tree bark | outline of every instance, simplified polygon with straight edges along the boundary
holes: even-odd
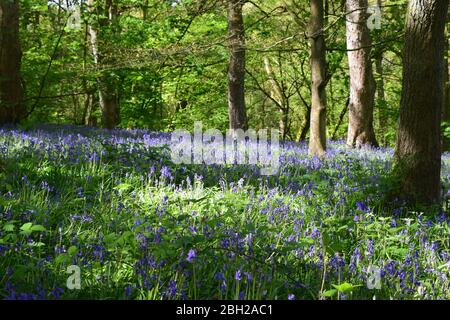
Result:
[[[348,98],[339,116],[339,119],[337,124],[333,132],[332,136],[332,140],[335,140],[336,138],[337,133],[344,119],[345,115],[347,112],[349,104],[350,98]]]
[[[373,127],[373,111],[376,86],[373,74],[370,52],[371,39],[367,23],[368,13],[367,15],[368,0],[346,0],[346,9],[348,13],[346,21],[346,28],[347,50],[350,79],[349,127],[348,125],[347,146],[359,148],[365,146],[378,146]],[[361,48],[357,50],[354,49]]]
[[[288,126],[288,113],[289,111],[287,97],[286,97],[280,84],[277,80],[273,72],[270,62],[269,58],[264,57],[264,63],[265,71],[269,79],[271,87],[271,94],[278,103],[280,115],[279,126],[280,133],[282,134],[282,139],[285,140],[286,138]]]
[[[245,41],[244,24],[242,10],[245,0],[228,0],[228,27],[229,43],[230,57],[228,69],[228,99],[229,121],[230,129],[247,129],[247,117],[245,103],[245,91],[244,87],[245,65]]]
[[[0,124],[9,123],[17,123],[25,116],[26,112],[23,100],[23,91],[20,74],[22,52],[19,37],[19,0],[0,0]]]
[[[375,68],[377,77],[376,84],[376,98],[378,101],[378,105],[386,106],[385,101],[386,101],[385,94],[384,74],[383,63],[383,59],[384,53],[382,48],[379,48],[375,54]],[[378,107],[378,123],[380,134],[380,142],[382,145],[386,145],[386,139],[384,134],[385,132],[385,128],[389,128],[389,118],[385,116],[383,108]],[[377,0],[377,4],[380,9],[382,14],[382,0]]]
[[[376,93],[379,106],[380,105],[385,105],[385,94],[384,81],[383,58],[383,52],[379,52],[375,58],[375,65],[377,77],[376,84]],[[380,133],[380,140],[382,145],[386,145],[386,140],[384,136],[385,128],[387,128],[389,123],[389,119],[383,113],[382,108],[378,108],[378,122]]]
[[[449,122],[449,107],[450,109],[449,100],[449,63],[448,59],[449,59],[448,53],[449,43],[449,38],[445,36],[445,48],[448,48],[444,51],[446,52],[444,59],[444,95],[443,104],[442,117],[442,121]],[[445,153],[445,151],[450,151],[450,139],[444,136],[442,139],[442,149]],[[448,27],[446,29],[445,35],[448,31]]]
[[[440,185],[441,153],[441,133],[440,126],[444,87],[443,83],[444,61],[444,30],[448,6],[448,0],[410,0],[408,7],[408,14],[406,26],[403,66],[403,80],[395,156],[395,171],[399,178],[401,196],[410,203],[419,203],[427,205],[439,203],[441,194]]]
[[[109,61],[104,51],[105,50],[101,36],[101,28],[110,25],[115,18],[115,11],[111,1],[107,0],[104,8],[100,8],[100,6],[95,7],[95,3],[94,0],[89,0],[88,3],[92,13],[94,13],[93,16],[99,19],[99,23],[91,22],[89,29],[92,51],[95,65],[97,69],[100,69]],[[102,126],[108,129],[112,129],[119,124],[119,105],[114,80],[104,72],[98,70],[99,75],[97,78],[97,82],[99,93],[99,103],[102,116]]]
[[[312,100],[311,107],[310,130],[309,155],[321,157],[325,154],[326,150],[326,69],[326,50],[323,32],[324,15],[323,0],[311,0],[311,19],[310,23],[311,43],[311,96]]]
[[[300,133],[298,141],[305,141],[310,128],[311,109],[312,108],[307,108],[305,112],[305,119],[304,124],[300,132]]]

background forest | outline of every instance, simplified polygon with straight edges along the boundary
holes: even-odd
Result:
[[[223,1],[106,1],[100,10],[90,11],[87,2],[59,1],[22,1],[20,31],[23,50],[22,66],[22,81],[26,86],[26,101],[30,108],[28,121],[100,125],[101,117],[96,79],[100,75],[105,77],[120,109],[119,127],[126,128],[140,127],[158,131],[169,131],[179,128],[193,128],[193,121],[203,121],[205,126],[224,130],[228,128],[227,98],[227,72],[229,52],[227,42],[227,11]],[[249,126],[253,128],[278,127],[282,116],[286,117],[286,139],[294,141],[304,140],[308,137],[311,94],[309,59],[309,40],[306,35],[310,13],[308,1],[285,1],[266,0],[245,4],[243,11],[246,40],[245,92]],[[377,86],[374,114],[374,125],[377,138],[382,145],[394,145],[401,90],[401,64],[406,5],[406,1],[384,1],[380,25],[371,32],[374,45],[371,53]],[[349,80],[345,34],[345,1],[325,1],[325,15],[327,55],[327,137],[341,139],[347,135],[348,118]],[[90,29],[100,24],[101,29],[96,41],[102,57],[98,63],[93,55]]]

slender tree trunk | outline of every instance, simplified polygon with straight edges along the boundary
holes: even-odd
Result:
[[[384,54],[382,49],[379,49],[375,55],[375,66],[377,78],[376,83],[376,97],[378,101],[378,106],[385,106],[385,88],[384,79],[383,58]],[[389,127],[389,118],[385,116],[383,108],[378,107],[378,124],[380,135],[380,141],[382,145],[386,145],[385,129]],[[377,0],[377,4],[382,13],[382,0]]]
[[[244,26],[242,8],[245,1],[243,0],[228,0],[228,31],[229,37],[230,59],[228,69],[228,99],[229,121],[230,129],[247,129],[247,119],[245,103],[244,78],[245,74],[245,41]]]
[[[436,204],[440,202],[441,137],[440,126],[442,106],[444,94],[443,76],[444,68],[444,30],[448,6],[448,0],[410,0],[408,8],[408,13],[405,36],[405,44],[403,56],[403,82],[395,156],[395,171],[400,180],[400,189],[402,196],[411,203]]]
[[[378,103],[380,105],[385,105],[385,100],[384,77],[384,72],[382,62],[383,64],[383,52],[379,52],[375,58],[375,64],[377,77],[376,86],[376,91]],[[389,119],[384,114],[382,108],[378,108],[378,122],[380,133],[380,138],[381,144],[385,145],[386,141],[384,135],[385,130],[388,126]]]
[[[99,93],[99,103],[102,116],[102,125],[108,129],[112,129],[119,124],[119,107],[115,84],[113,79],[103,72],[99,71],[99,75],[97,78],[97,82]],[[115,10],[113,10],[112,2],[108,0],[106,2],[104,10],[99,10],[99,7],[95,8],[95,4],[94,0],[89,0],[88,3],[91,9],[91,12],[96,13],[92,16],[99,19],[99,23],[92,22],[89,27],[89,31],[94,62],[97,69],[101,68],[108,62],[102,45],[99,44],[103,42],[99,38],[101,32],[101,28],[109,25],[116,17],[114,16]]]
[[[286,138],[288,126],[287,124],[288,120],[288,105],[287,100],[283,92],[282,88],[280,84],[277,80],[273,73],[269,58],[264,57],[264,64],[265,70],[270,82],[271,86],[271,94],[278,103],[279,107],[280,116],[279,125],[279,129],[282,135],[282,139],[285,140]]]
[[[368,7],[368,0],[346,0],[346,9],[348,13],[346,21],[346,29],[347,49],[350,79],[349,127],[348,128],[347,145],[359,148],[365,146],[378,146],[375,136],[373,126],[373,109],[376,85],[373,75],[370,51],[371,40],[367,22],[368,16],[366,12]]]
[[[301,131],[300,130],[300,135],[298,141],[305,141],[308,133],[310,129],[311,109],[311,108],[307,108],[305,112],[305,119],[304,124]]]
[[[312,102],[311,107],[310,130],[309,155],[321,157],[326,153],[326,90],[326,50],[323,32],[323,23],[324,19],[323,0],[311,0],[311,20],[310,24],[311,32],[311,79],[312,77],[311,92]]]
[[[19,0],[0,0],[0,124],[5,123],[18,123],[26,113],[23,98],[23,91],[20,74],[22,52],[19,37]]]
[[[88,123],[88,119],[87,121],[88,114],[91,104],[91,96],[89,93],[85,95],[83,112],[81,118],[80,124],[83,125],[87,125]]]
[[[149,2],[150,1],[147,0],[143,1],[142,8],[142,17],[143,21],[146,21],[148,18],[148,10]]]
[[[332,136],[332,140],[335,140],[336,138],[337,133],[344,119],[345,115],[347,112],[349,104],[350,98],[348,98],[339,116],[338,122],[333,132]]]

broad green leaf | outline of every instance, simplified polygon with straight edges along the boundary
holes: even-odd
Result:
[[[126,183],[124,183],[117,185],[114,189],[119,191],[121,192],[126,191],[132,187],[131,185]]]
[[[3,230],[6,232],[13,232],[15,228],[15,225],[8,223],[3,226]]]
[[[331,285],[335,288],[340,292],[343,293],[347,293],[352,291],[357,287],[361,286],[362,285],[357,285],[355,286],[349,283],[345,282],[339,285]]]
[[[331,289],[329,290],[328,290],[322,293],[322,296],[327,297],[332,297],[336,295],[338,291],[335,289]]]
[[[20,229],[20,230],[25,231],[31,231],[31,229],[33,225],[31,222],[29,222],[24,224],[23,224]]]
[[[31,231],[43,232],[47,231],[45,227],[41,225],[34,225],[31,227]]]

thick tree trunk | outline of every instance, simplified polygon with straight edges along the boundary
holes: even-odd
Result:
[[[230,59],[228,69],[228,99],[229,121],[230,129],[247,129],[247,119],[245,103],[244,78],[245,74],[245,42],[244,25],[242,11],[244,0],[228,0],[228,29],[229,39]]]
[[[406,26],[403,65],[403,82],[395,156],[396,163],[395,170],[400,179],[400,189],[402,196],[411,203],[434,204],[439,203],[440,199],[441,139],[440,127],[441,113],[444,94],[443,76],[444,68],[444,30],[448,6],[448,0],[410,0]]]
[[[102,116],[102,126],[108,129],[112,129],[119,124],[119,105],[114,80],[103,72],[99,71],[99,75],[97,78],[97,82],[99,93],[99,103]],[[89,27],[89,31],[94,62],[96,68],[100,69],[107,61],[105,54],[99,40],[100,28],[109,25],[115,17],[114,15],[115,11],[112,6],[112,2],[108,0],[106,2],[104,10],[96,10],[94,0],[89,0],[88,3],[91,9],[91,12],[96,13],[92,16],[99,18],[99,29],[96,22],[92,22]],[[104,15],[100,18],[97,16]],[[105,11],[103,12],[97,12],[99,11]]]
[[[105,76],[99,78],[99,103],[102,115],[102,126],[108,129],[112,129],[116,127],[119,123],[119,109],[117,95],[115,91],[115,86],[108,81],[112,81]]]
[[[311,87],[311,92],[312,102],[311,107],[310,130],[309,155],[322,157],[326,151],[326,68],[326,60],[325,56],[326,52],[325,42],[323,32],[323,23],[324,19],[323,0],[311,0],[311,20],[310,24],[311,32],[311,76],[312,80]]]
[[[366,13],[368,6],[368,0],[346,0],[346,9],[348,13],[346,21],[346,29],[347,49],[350,79],[349,127],[348,128],[347,145],[359,148],[365,146],[378,146],[375,136],[373,126],[373,110],[376,85],[373,75],[370,51],[371,40],[367,22],[368,14]]]
[[[443,101],[442,120],[448,123],[450,119],[449,118],[450,109],[449,100],[449,70],[450,72],[448,59],[449,59],[448,53],[449,43],[449,38],[445,36],[445,43],[446,53],[444,59],[444,97]],[[450,139],[447,137],[443,137],[442,140],[442,150],[445,151],[450,151]],[[447,34],[448,30],[448,28],[446,28],[446,33],[444,34]]]
[[[20,74],[22,52],[19,37],[19,0],[0,0],[0,124],[9,123],[16,123],[20,121],[26,113],[23,100],[23,91]]]

